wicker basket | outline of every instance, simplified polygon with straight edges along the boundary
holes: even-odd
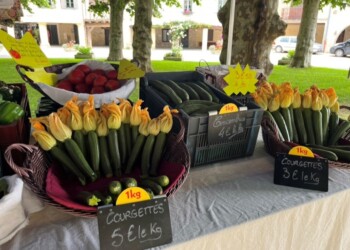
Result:
[[[264,141],[265,148],[271,156],[275,157],[277,152],[282,153],[288,153],[291,148],[298,144],[288,142],[284,142],[279,136],[277,124],[269,116],[263,115],[263,116],[261,124],[263,141]],[[330,167],[346,168],[350,168],[350,163],[341,162],[337,161],[332,161],[328,161]],[[342,145],[350,144],[350,130],[348,130],[343,137],[339,139],[338,143]],[[341,106],[340,108],[346,109],[350,110],[350,108],[345,106]]]
[[[5,152],[5,158],[11,168],[15,171],[38,197],[44,202],[48,204],[73,215],[85,217],[96,217],[96,212],[90,212],[82,210],[69,208],[58,203],[48,196],[46,190],[46,177],[52,162],[46,152],[34,145],[20,144],[11,144]],[[190,156],[183,139],[185,130],[182,118],[178,115],[174,115],[174,122],[179,123],[179,126],[175,126],[180,129],[169,134],[166,144],[165,154],[163,159],[169,162],[175,163],[183,165],[185,170],[179,178],[175,180],[175,183],[170,190],[168,190],[164,193],[168,196],[172,195],[184,182],[189,172],[190,164]],[[15,151],[25,154],[25,159],[20,167],[12,156]]]

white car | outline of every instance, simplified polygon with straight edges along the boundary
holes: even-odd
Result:
[[[272,47],[277,53],[286,52],[297,49],[296,48],[297,41],[297,37],[295,36],[279,36],[274,42]],[[315,54],[323,51],[322,44],[318,43],[314,43],[313,48],[313,53]]]

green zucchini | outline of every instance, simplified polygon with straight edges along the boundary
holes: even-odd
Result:
[[[101,200],[98,198],[92,193],[87,191],[82,191],[78,193],[77,198],[79,201],[86,205],[91,206],[98,206],[98,205]]]
[[[335,145],[340,138],[344,135],[346,131],[350,129],[350,122],[345,120],[343,120],[335,129],[333,134],[329,137],[328,145]]]
[[[125,178],[121,178],[120,181],[121,182],[124,189],[132,187],[137,187],[138,184],[135,178],[129,177],[123,177]]]
[[[115,181],[111,181],[108,186],[108,190],[110,194],[115,195],[119,195],[122,191],[123,190],[122,185],[120,181],[114,180]]]
[[[90,163],[92,168],[97,175],[101,174],[100,173],[100,152],[99,147],[98,136],[96,132],[94,131],[89,131],[87,134],[87,144],[90,157]]]
[[[93,194],[94,195],[99,199],[100,199],[99,205],[106,205],[111,204],[113,203],[113,199],[111,195],[105,195],[98,191],[94,191]]]
[[[82,172],[92,180],[90,181],[95,181],[97,178],[97,176],[84,156],[81,151],[79,147],[73,139],[67,139],[64,141],[64,145],[66,149],[66,150],[73,161],[77,166],[79,166]]]
[[[127,161],[125,172],[126,174],[130,174],[139,156],[142,151],[143,146],[146,138],[143,134],[139,134],[137,139],[134,145],[133,146],[130,156]]]
[[[294,112],[292,106],[289,107],[289,112],[291,117],[292,133],[292,138],[291,138],[293,142],[298,143],[299,143],[299,138],[296,126],[296,122],[294,118]]]
[[[284,119],[281,113],[277,110],[276,111],[270,112],[274,118],[275,121],[278,126],[279,130],[281,131],[282,137],[283,140],[289,142],[290,140],[290,138],[288,128]]]
[[[335,130],[339,123],[339,117],[338,113],[334,112],[330,112],[329,125],[329,130],[327,143],[330,138],[335,132]]]
[[[181,88],[177,83],[171,80],[164,80],[163,82],[172,88],[175,92],[182,100],[182,101],[186,101],[190,99],[188,94],[185,89]]]
[[[78,130],[73,132],[73,139],[75,140],[83,154],[87,159],[87,153],[86,146],[85,137],[82,130]]]
[[[330,112],[330,108],[323,106],[322,111],[321,109],[322,117],[322,124],[323,144],[327,143],[328,139],[329,131],[329,126]]]
[[[307,134],[308,141],[306,142],[310,144],[315,144],[315,136],[313,127],[312,112],[311,108],[304,108],[303,111],[303,118]]]
[[[145,179],[140,181],[140,186],[145,188],[149,188],[153,191],[154,195],[159,195],[163,194],[163,188],[157,183],[151,180],[147,180]]]
[[[313,122],[312,122],[314,134],[315,136],[315,143],[319,145],[323,145],[323,137],[324,139],[323,133],[323,129],[322,125],[323,125],[322,115],[321,111],[312,110],[312,118]]]
[[[115,129],[110,129],[107,136],[109,149],[109,153],[112,165],[113,172],[115,176],[120,177],[122,173],[121,168],[121,163],[119,147],[118,141],[118,137],[117,130]]]
[[[207,92],[207,91],[197,84],[192,82],[187,83],[196,91],[202,101],[203,100],[213,101],[212,96],[211,94]]]
[[[196,91],[194,91],[194,89],[192,87],[185,83],[180,83],[182,82],[178,83],[178,85],[182,88],[188,93],[190,101],[191,100],[199,100],[200,98]]]
[[[299,143],[303,145],[307,144],[308,138],[305,126],[302,109],[300,108],[295,108],[294,110],[293,108],[294,117],[294,121],[298,135]]]
[[[149,180],[153,181],[157,183],[162,187],[167,187],[169,185],[170,181],[168,176],[164,175],[159,175],[161,176],[155,176],[141,177],[141,179],[145,180]]]
[[[292,120],[290,112],[290,109],[288,108],[280,108],[279,111],[282,115],[286,124],[287,130],[288,128],[288,133],[291,140],[293,137],[293,133]]]
[[[155,135],[150,134],[148,135],[143,148],[141,159],[141,175],[144,176],[148,176],[149,174],[149,170],[151,161],[151,157],[155,140]]]
[[[153,152],[152,150],[152,155],[149,172],[150,175],[157,175],[159,166],[161,161],[162,155],[163,157],[164,148],[166,140],[166,133],[160,131],[158,135],[156,137]]]
[[[212,97],[213,102],[219,103],[220,101],[220,100],[213,91],[210,87],[209,85],[204,82],[200,81],[196,81],[197,84],[208,92]]]
[[[313,147],[309,147],[312,151],[314,153],[322,157],[332,161],[336,161],[338,160],[338,156],[332,151],[325,149]]]
[[[192,112],[188,113],[190,116],[194,115],[203,114],[208,115],[208,112],[211,111],[220,111],[220,109],[225,105],[223,104],[215,104],[217,105],[213,105],[202,107],[199,108],[199,109]]]
[[[100,136],[98,139],[99,144],[100,156],[100,165],[103,175],[108,178],[113,176],[113,173],[109,155],[107,141],[107,137],[105,136]]]
[[[330,146],[312,145],[308,145],[308,147],[312,147],[324,149],[332,152],[335,153],[340,161],[350,162],[350,152],[348,150],[338,149],[340,148],[335,148]]]
[[[167,95],[173,104],[177,105],[180,103],[182,103],[182,99],[178,96],[174,90],[173,90],[167,85],[161,82],[157,81],[149,81],[149,86],[150,86]]]

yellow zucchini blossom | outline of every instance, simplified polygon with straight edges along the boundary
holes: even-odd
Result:
[[[150,135],[154,135],[155,136],[159,134],[160,130],[160,124],[159,119],[155,118],[153,118],[148,124],[148,131]]]
[[[329,98],[325,91],[326,90],[321,90],[319,93],[319,95],[322,101],[323,106],[328,107],[329,107]]]
[[[65,107],[69,110],[71,114],[70,119],[68,124],[72,130],[77,131],[82,130],[83,128],[83,118],[81,113],[80,108],[77,103],[74,99],[72,99],[65,103]]]
[[[310,88],[309,90],[306,90],[303,95],[302,98],[302,107],[305,108],[311,108],[312,102],[312,96]]]
[[[62,142],[66,140],[67,139],[71,138],[72,134],[72,130],[66,125],[62,122],[57,114],[53,112],[48,116],[50,133],[55,137],[55,139]]]
[[[56,146],[57,143],[56,140],[50,133],[46,131],[45,126],[39,122],[34,122],[32,125],[32,126],[34,130],[32,133],[32,135],[34,138],[39,144],[42,149],[46,151],[51,150],[52,147]]]
[[[293,98],[292,107],[295,108],[300,108],[301,106],[301,96],[299,90],[298,86],[297,88],[296,86],[293,91],[294,92],[293,94]]]
[[[83,103],[82,111],[83,113],[83,127],[86,132],[93,131],[95,131],[97,127],[97,120],[98,116],[97,112],[94,107],[94,105],[93,96],[89,96],[88,100]]]
[[[276,95],[273,95],[268,104],[268,110],[271,112],[277,111],[280,107],[280,95],[278,94],[274,94]]]
[[[313,91],[312,92],[312,105],[311,103],[312,110],[316,111],[320,111],[322,109],[323,105],[322,100],[319,95],[317,91],[315,90]]]
[[[291,105],[293,101],[294,93],[293,89],[290,87],[289,86],[291,85],[285,85],[285,87],[281,88],[280,97],[280,107],[283,108],[287,108]],[[287,84],[286,82],[285,84]]]
[[[265,83],[264,81],[260,87],[260,90],[265,93],[270,95],[270,97],[273,93],[273,91],[272,87],[270,83],[265,81]]]
[[[132,108],[130,116],[130,122],[131,126],[136,126],[140,125],[141,121],[141,106],[143,102],[144,101],[140,99],[136,101],[132,107]]]
[[[274,94],[279,92],[279,86],[274,83],[271,83],[271,87],[273,91],[272,93]]]
[[[164,133],[169,133],[173,125],[173,117],[170,109],[168,105],[167,105],[163,107],[163,112],[158,118],[160,121],[160,131]]]
[[[338,97],[334,88],[332,87],[329,88],[325,90],[325,91],[329,98],[329,107],[331,107],[338,101]]]
[[[340,108],[339,102],[335,102],[330,108],[331,112],[333,112],[338,113]]]
[[[121,111],[119,107],[115,102],[111,102],[103,107],[106,111],[102,111],[108,113],[107,124],[109,129],[119,129],[121,125]]]
[[[141,118],[141,122],[140,122],[138,130],[139,130],[139,133],[145,136],[147,136],[149,135],[148,128],[148,124],[151,120],[148,110],[148,108],[144,108],[146,109],[142,109],[141,112],[140,116]]]
[[[107,136],[108,132],[107,121],[106,117],[102,114],[100,113],[97,120],[97,135],[100,136]]]
[[[255,102],[256,103],[264,110],[267,110],[267,101],[265,97],[264,99],[264,93],[263,93],[260,91],[259,90],[260,94],[256,92],[252,93],[251,94],[251,95]]]
[[[29,120],[33,127],[33,124],[37,123],[37,122],[45,126],[47,130],[48,128],[49,130],[49,125],[48,116],[45,116],[41,117],[29,118]]]
[[[57,110],[57,113],[62,122],[67,125],[70,126],[70,124],[71,112],[66,107],[62,107]]]
[[[124,99],[119,99],[120,103],[119,102],[119,107],[121,111],[121,121],[124,123],[128,124],[130,123],[132,108],[133,108],[128,100]]]

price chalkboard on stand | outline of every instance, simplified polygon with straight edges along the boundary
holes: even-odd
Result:
[[[169,208],[166,196],[159,196],[151,200],[115,206],[101,207],[98,210],[98,222],[100,245],[101,250],[116,249],[131,249],[135,250],[140,249],[144,249],[167,244],[172,242],[172,234],[169,210]]]
[[[274,184],[276,184],[289,186],[322,191],[328,191],[328,159],[306,157],[293,155],[281,153],[277,153],[275,160]]]
[[[239,112],[211,115],[209,112],[208,125],[208,144],[216,144],[223,143],[231,141],[238,136],[243,135],[246,130],[246,123],[247,125],[246,116],[246,112]]]

